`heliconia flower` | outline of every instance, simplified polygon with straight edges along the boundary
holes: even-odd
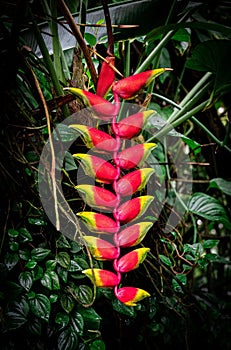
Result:
[[[118,288],[116,295],[117,299],[126,305],[129,306],[136,306],[138,302],[147,297],[150,297],[150,294],[144,290],[139,288],[131,287],[123,287],[119,289]]]
[[[151,203],[155,197],[148,195],[145,196],[142,196],[134,198],[122,204],[118,207],[116,215],[120,222],[124,224],[129,222],[140,217],[140,216],[144,214],[148,207]]]
[[[117,201],[117,199],[115,195],[110,191],[100,187],[92,185],[84,184],[83,185],[79,185],[75,186],[75,189],[77,189],[81,196],[88,206],[98,209],[103,210],[114,209],[116,205]]]
[[[113,56],[107,56],[105,61],[102,64],[102,65],[99,76],[96,91],[96,93],[98,96],[105,97],[110,89],[115,78],[115,72],[112,66],[114,66],[115,62],[115,57]]]
[[[102,97],[87,91],[78,88],[68,87],[67,87],[63,89],[67,91],[68,91],[74,95],[82,99],[87,106],[92,107],[92,108],[96,114],[96,117],[100,119],[105,120],[107,121],[112,119],[114,115],[116,110],[115,105],[106,100]]]
[[[96,150],[101,150],[109,152],[113,152],[116,148],[116,141],[113,137],[106,133],[102,131],[92,127],[79,124],[71,124],[73,125],[69,125],[69,127],[73,128],[79,132],[83,138],[86,145],[89,149],[91,149],[95,146]]]
[[[151,152],[156,146],[156,144],[154,143],[146,143],[142,144],[138,144],[134,146],[127,148],[126,148],[119,153],[118,152],[117,159],[119,160],[119,164],[120,168],[126,170],[131,169],[137,166],[139,166],[147,159]]]
[[[119,95],[121,98],[126,99],[130,99],[135,97],[139,91],[141,89],[145,87],[151,83],[155,78],[166,71],[172,69],[166,68],[160,68],[158,69],[150,70],[133,75],[122,79],[115,83],[114,84],[112,88],[113,92]]]
[[[96,268],[92,269],[87,269],[82,271],[82,273],[89,277],[93,284],[94,284],[98,287],[113,287],[119,284],[119,279],[116,274],[107,270],[100,269]]]
[[[77,153],[78,154],[73,154],[73,157],[78,159],[82,162],[79,164],[83,167],[85,174],[89,176],[94,178],[96,181],[107,184],[112,183],[117,177],[117,171],[115,167],[110,163],[99,157],[93,155]]]
[[[102,260],[100,261],[106,260],[110,260],[118,258],[119,250],[114,245],[103,239],[93,236],[85,236],[83,237],[86,242],[89,249],[93,257],[97,260]]]
[[[150,248],[138,248],[128,253],[120,258],[117,263],[117,268],[119,272],[125,273],[133,270],[137,268],[143,262],[146,257],[147,254],[150,250]]]
[[[118,180],[117,185],[117,191],[120,195],[125,196],[131,195],[137,191],[141,191],[146,185],[150,177],[155,171],[153,168],[143,168],[134,171],[125,175],[120,179]]]
[[[83,222],[91,232],[93,232],[97,234],[106,234],[110,233],[112,234],[116,233],[118,229],[117,226],[116,222],[108,216],[103,214],[99,213],[84,211],[82,212],[77,213],[77,216],[81,217],[81,218]]]
[[[140,222],[135,224],[134,224],[120,231],[117,236],[117,240],[120,247],[124,248],[127,247],[132,247],[138,245],[143,239],[149,230],[153,225],[153,223],[151,222]]]
[[[130,139],[136,136],[140,133],[142,129],[145,125],[148,119],[149,118],[156,113],[155,111],[151,110],[146,110],[148,111],[139,112],[135,114],[129,116],[123,119],[118,123],[116,125],[116,134],[122,138],[129,139]]]

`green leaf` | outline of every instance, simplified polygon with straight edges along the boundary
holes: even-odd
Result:
[[[84,35],[84,37],[87,42],[90,46],[91,47],[93,47],[96,43],[97,42],[96,38],[93,34],[89,33],[86,32]]]
[[[72,328],[75,333],[81,336],[83,333],[84,325],[84,321],[83,317],[79,312],[75,311],[71,314],[70,320],[70,324]]]
[[[113,298],[112,303],[113,309],[119,313],[122,314],[132,317],[134,317],[136,316],[136,312],[134,308],[135,307],[128,306],[121,302],[116,298]]]
[[[71,261],[70,256],[67,252],[59,252],[56,257],[56,259],[59,264],[60,265],[65,268],[69,268],[70,266]]]
[[[9,237],[14,238],[18,237],[19,233],[19,231],[14,229],[9,229],[8,232]]]
[[[63,294],[60,299],[61,305],[64,310],[65,311],[69,314],[71,312],[75,305],[75,302],[73,298],[70,294]]]
[[[37,336],[41,336],[42,332],[42,324],[40,319],[36,318],[35,319],[34,317],[33,322],[29,322],[28,325],[28,330],[33,334]]]
[[[71,246],[67,239],[64,235],[60,235],[60,238],[58,239],[56,243],[58,248],[70,248]]]
[[[27,250],[19,250],[19,255],[20,259],[24,260],[26,261],[30,259],[31,255],[29,249],[25,249]]]
[[[75,291],[76,297],[77,297],[79,302],[84,305],[89,304],[92,302],[93,298],[93,294],[92,290],[89,286],[85,285],[80,285],[79,287],[78,285]]]
[[[75,130],[70,128],[66,125],[62,123],[59,123],[53,133],[54,138],[56,141],[63,142],[71,142],[77,139],[80,134]]]
[[[101,321],[102,318],[100,317],[92,307],[86,308],[80,305],[78,305],[76,309],[82,316],[84,320],[84,323],[85,329],[98,330],[99,330]]]
[[[218,245],[220,241],[218,240],[212,239],[211,239],[204,241],[202,244],[203,248],[206,249],[210,249]]]
[[[33,281],[35,281],[41,279],[43,276],[43,269],[42,267],[37,265],[37,262],[36,265],[34,269],[32,271]]]
[[[14,309],[6,313],[6,321],[7,327],[9,330],[13,330],[18,328],[20,327],[27,322],[27,318],[29,311],[29,306],[24,297],[21,301],[16,304]]]
[[[43,219],[39,218],[29,217],[28,220],[29,224],[37,226],[46,226],[47,224]]]
[[[37,262],[33,260],[29,260],[26,264],[25,266],[29,269],[33,269],[37,266]]]
[[[14,269],[12,268],[15,266],[16,266],[19,260],[18,254],[16,253],[6,253],[5,257],[4,258],[4,262],[8,270]]]
[[[62,326],[63,327],[68,325],[70,319],[69,315],[63,312],[58,312],[56,315],[55,319],[55,323],[56,323]]]
[[[78,336],[71,328],[67,328],[61,332],[58,338],[58,350],[76,350],[78,345]]]
[[[51,251],[49,249],[41,248],[34,248],[31,252],[31,256],[34,261],[41,261],[45,259],[49,254]]]
[[[31,289],[33,282],[33,280],[31,272],[27,271],[23,271],[25,272],[21,272],[19,276],[19,282],[22,287],[28,291]]]
[[[209,40],[201,43],[196,46],[192,54],[192,57],[188,59],[186,63],[186,67],[195,70],[202,71],[211,72],[215,74],[215,83],[214,90],[216,95],[222,94],[231,91],[231,78],[230,61],[229,57],[231,56],[231,42],[228,40]]]
[[[231,229],[231,224],[227,216],[227,214],[224,208],[217,199],[206,194],[200,192],[196,192],[191,197],[188,205],[188,209],[190,212],[209,220],[214,221],[222,222],[227,228]]]
[[[105,344],[102,340],[98,339],[99,340],[95,340],[94,342],[89,345],[90,349],[91,350],[104,350],[106,349]]]
[[[56,268],[57,262],[56,260],[47,260],[46,263],[46,270],[48,271],[52,271]]]
[[[25,243],[25,242],[29,242],[33,241],[32,237],[28,230],[25,228],[20,228],[19,230],[20,236],[19,234],[20,242]]]
[[[170,259],[164,255],[160,254],[159,253],[159,257],[162,262],[166,265],[170,267],[172,266],[172,263]]]
[[[79,261],[71,260],[70,266],[68,270],[70,272],[78,272],[83,270],[83,269],[79,263],[77,262]]]
[[[230,196],[231,196],[231,181],[228,181],[221,178],[215,178],[211,180],[210,179],[209,188],[216,188],[220,190],[224,193]]]
[[[43,294],[35,294],[33,298],[29,298],[29,303],[30,309],[33,313],[33,314],[39,318],[44,319],[42,320],[48,321],[50,315],[51,307],[50,301],[47,296],[46,296]]]
[[[50,290],[58,290],[60,289],[59,278],[56,272],[54,271],[46,271],[43,276],[41,280],[42,285]]]
[[[77,166],[75,161],[74,158],[70,152],[66,152],[64,162],[64,166],[66,171],[68,171],[77,170]]]
[[[18,242],[10,242],[9,246],[11,251],[16,252],[18,251],[19,246]]]

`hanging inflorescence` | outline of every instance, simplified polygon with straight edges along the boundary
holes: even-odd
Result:
[[[112,161],[107,161],[97,155],[79,153],[72,155],[78,159],[87,176],[94,178],[96,182],[110,186],[110,190],[104,187],[87,184],[79,184],[76,188],[88,206],[97,211],[85,211],[76,213],[92,234],[83,237],[91,253],[95,259],[103,261],[112,260],[113,271],[97,268],[92,268],[82,271],[98,287],[114,288],[114,292],[119,301],[129,306],[135,306],[137,302],[148,296],[148,292],[142,289],[130,286],[122,286],[122,275],[135,269],[143,262],[150,249],[145,247],[136,248],[121,256],[121,248],[135,247],[141,242],[152,225],[152,221],[138,221],[146,211],[154,197],[150,195],[144,195],[134,198],[134,194],[142,190],[155,170],[151,168],[140,168],[156,145],[155,143],[136,144],[127,148],[122,148],[122,140],[130,140],[138,135],[142,130],[149,117],[153,115],[154,111],[143,111],[127,116],[118,122],[118,115],[120,111],[120,99],[131,99],[143,88],[153,81],[156,77],[168,69],[162,68],[148,71],[115,81],[114,64],[114,57],[107,57],[102,66],[96,90],[96,94],[76,88],[66,88],[64,89],[83,99],[84,103],[92,108],[95,117],[111,124],[112,135],[96,128],[79,124],[74,124],[70,126],[78,131],[82,136],[88,148],[94,148],[94,150],[111,154]],[[107,93],[111,88],[114,98],[114,103],[109,102],[106,98]],[[101,212],[109,212],[109,215]]]

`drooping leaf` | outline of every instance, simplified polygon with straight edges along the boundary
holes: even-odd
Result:
[[[216,188],[220,190],[224,193],[230,196],[231,196],[231,181],[226,180],[221,178],[215,178],[211,180],[210,179],[209,188]]]

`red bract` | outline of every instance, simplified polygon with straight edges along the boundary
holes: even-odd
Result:
[[[96,114],[96,117],[103,120],[110,121],[113,117],[115,114],[115,110],[116,112],[115,106],[111,103],[103,98],[88,91],[83,90],[78,88],[73,88],[69,87],[71,88],[65,88],[66,91],[68,91],[74,95],[81,98],[87,106],[92,107],[92,108]]]
[[[99,77],[97,85],[96,93],[98,96],[105,97],[110,89],[114,81],[115,77],[115,72],[113,68],[115,61],[115,57],[111,56],[107,56],[105,61],[103,63],[101,68]]]
[[[94,232],[98,234],[106,234],[108,233],[115,234],[118,228],[117,225],[115,221],[109,217],[105,215],[100,213],[91,212],[83,211],[85,212],[80,212],[76,215],[80,216],[84,223],[91,232]]]
[[[109,271],[101,269],[95,268],[93,269],[87,269],[82,271],[82,273],[89,277],[93,284],[94,284],[98,287],[113,287],[117,285],[120,281],[117,275]]]
[[[79,132],[84,139],[86,146],[91,149],[92,147],[96,148],[96,150],[101,150],[105,151],[110,152],[114,151],[116,148],[116,141],[113,137],[102,131],[95,128],[79,124],[71,124],[73,125],[69,125],[69,127],[73,128]]]
[[[151,222],[141,222],[132,225],[124,229],[119,232],[117,238],[119,246],[124,248],[126,247],[130,247],[138,245],[143,239],[150,228],[152,227],[153,223]]]
[[[115,167],[108,162],[104,160],[103,159],[92,155],[86,154],[82,154],[76,153],[78,154],[73,154],[73,157],[78,159],[82,162],[80,163],[84,170],[85,174],[91,177],[95,178],[96,181],[108,184],[112,183],[117,177],[117,171]]]
[[[142,289],[131,287],[123,287],[119,289],[118,290],[116,294],[116,295],[118,299],[119,300],[123,303],[128,306],[136,306],[138,301],[140,301],[145,298],[150,296],[150,294],[144,290]]]
[[[119,251],[117,247],[103,239],[95,237],[96,236],[84,236],[84,240],[85,240],[90,251],[94,258],[98,260],[112,260],[118,258]]]
[[[130,99],[135,97],[140,90],[148,85],[158,76],[167,70],[170,70],[167,68],[162,68],[158,69],[150,70],[140,73],[136,74],[135,75],[124,78],[115,83],[112,88],[113,92],[119,95],[121,98],[126,99]]]
[[[125,273],[135,269],[138,268],[139,264],[143,262],[146,257],[147,253],[151,250],[148,248],[138,248],[128,253],[120,258],[117,263],[117,267],[118,271]]]
[[[116,134],[121,137],[126,139],[130,139],[138,135],[139,134],[149,118],[157,112],[150,110],[147,111],[141,112],[129,116],[129,117],[125,118],[118,123],[116,125]]]
[[[111,192],[110,191],[100,187],[91,185],[79,185],[75,187],[79,192],[80,194],[84,199],[87,204],[88,205],[93,208],[104,210],[113,209],[117,203],[117,199],[115,195]]]
[[[142,215],[143,215],[148,208],[149,204],[150,205],[154,198],[155,197],[147,195],[145,196],[137,197],[125,202],[120,206],[119,207],[117,211],[117,215],[121,223],[125,224],[135,219],[137,219]]]
[[[114,293],[118,300],[128,306],[136,306],[137,302],[151,295],[142,289],[133,287],[124,287],[118,288],[122,274],[136,269],[144,260],[150,248],[138,248],[125,254],[121,257],[121,248],[137,246],[143,239],[153,223],[149,221],[137,222],[123,229],[123,225],[139,219],[146,211],[155,197],[148,195],[140,196],[123,202],[125,196],[131,196],[138,191],[143,190],[154,171],[152,168],[135,169],[129,174],[128,170],[142,166],[152,151],[156,147],[155,143],[136,144],[122,150],[122,146],[127,146],[128,141],[122,143],[123,139],[131,139],[141,133],[147,121],[155,112],[151,111],[142,111],[126,117],[118,122],[117,118],[120,106],[120,98],[131,99],[159,75],[169,68],[163,68],[146,71],[114,82],[115,74],[114,57],[107,57],[102,65],[96,90],[96,94],[76,88],[69,88],[65,89],[83,100],[86,105],[92,107],[95,117],[112,123],[110,131],[114,137],[95,128],[78,124],[69,125],[79,132],[87,146],[96,152],[111,152],[112,163],[92,154],[77,153],[73,156],[80,161],[86,175],[108,186],[107,188],[85,184],[75,186],[87,205],[97,210],[110,212],[110,216],[90,211],[84,211],[77,214],[91,233],[84,237],[87,247],[95,259],[100,261],[111,260],[114,272],[98,268],[91,268],[81,271],[98,287],[114,287]],[[111,87],[114,98],[114,104],[104,99]],[[93,236],[92,233],[104,235],[105,239]],[[122,176],[122,170],[126,172]],[[110,237],[110,242],[106,239]]]
[[[156,143],[148,143],[144,144],[138,144],[136,145],[123,150],[117,155],[117,159],[119,163],[121,169],[128,170],[141,165],[147,158],[150,154],[151,150],[152,150],[156,147]]]
[[[141,191],[144,187],[152,174],[154,173],[154,169],[150,168],[142,168],[144,169],[139,169],[127,174],[117,181],[117,190],[120,195],[125,196],[131,195],[137,191]]]

